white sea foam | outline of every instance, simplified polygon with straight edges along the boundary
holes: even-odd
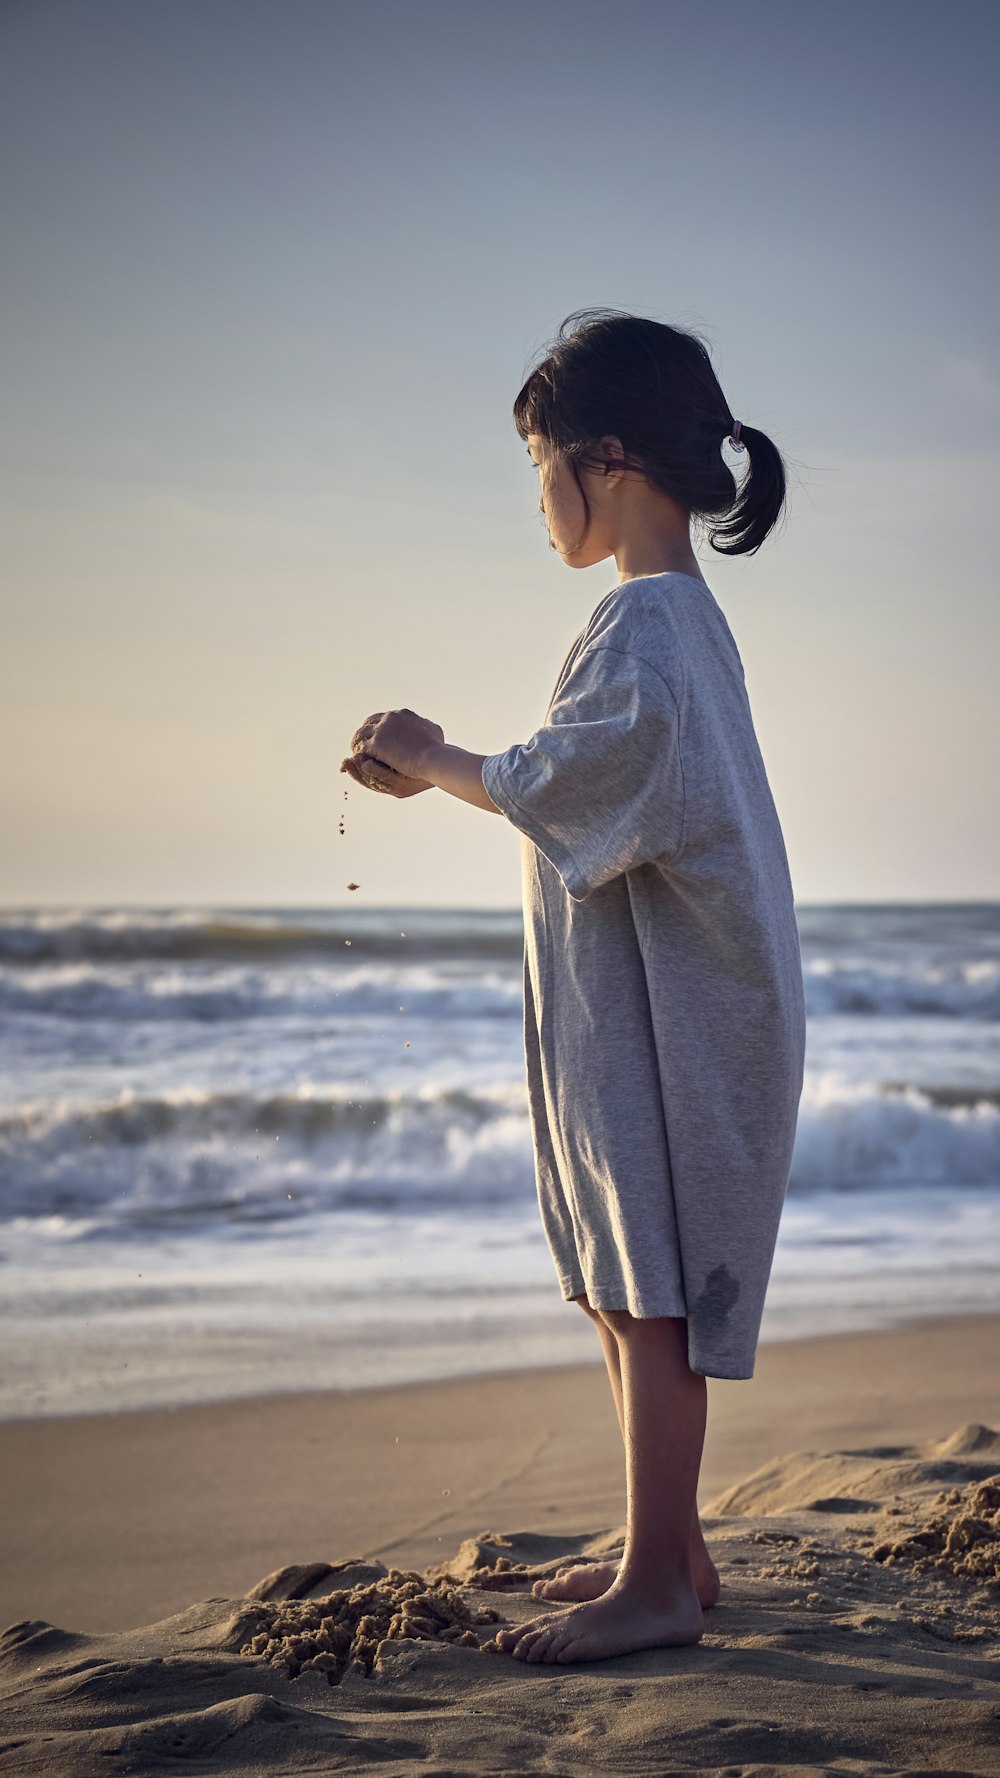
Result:
[[[102,1215],[112,1227],[278,1218],[363,1206],[414,1211],[452,1203],[468,1216],[505,1202],[526,1202],[533,1191],[534,1173],[525,1089],[520,1081],[474,1090],[427,1086],[415,1092],[362,1093],[307,1085],[289,1093],[209,1092],[192,1086],[148,1098],[129,1090],[103,1102],[28,1105],[0,1120],[0,1201],[7,1216]],[[970,1092],[967,1102],[940,1105],[926,1089],[887,1090],[825,1073],[806,1077],[789,1189],[791,1197],[807,1193],[874,1193],[903,1184],[915,1191],[930,1185],[959,1190],[995,1188],[1000,1177],[1000,1110],[994,1098]],[[88,1238],[102,1224],[88,1221]]]

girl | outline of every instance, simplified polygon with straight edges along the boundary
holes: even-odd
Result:
[[[620,575],[567,652],[543,724],[528,742],[487,757],[445,743],[442,729],[406,709],[388,712],[366,730],[365,754],[389,767],[382,787],[404,797],[435,787],[508,819],[520,832],[525,923],[524,1022],[529,1105],[540,1210],[564,1298],[582,1306],[601,1340],[626,1451],[627,1523],[622,1562],[565,1570],[534,1593],[571,1605],[497,1636],[500,1648],[527,1662],[572,1662],[700,1639],[720,1582],[702,1535],[696,1500],[710,1377],[750,1379],[791,1158],[804,1070],[805,1010],[798,937],[785,847],[754,729],[738,649],[691,546],[691,519],[715,518],[710,545],[726,555],[755,553],[777,521],[786,497],[783,459],[769,437],[734,420],[703,343],[692,332],[610,310],[571,315],[517,396],[513,420],[538,471],[551,546],[574,569],[614,558]],[[738,489],[720,448],[726,436],[750,466]]]

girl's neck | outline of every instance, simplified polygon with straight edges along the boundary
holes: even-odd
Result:
[[[699,563],[690,547],[687,551],[656,552],[634,551],[624,548],[614,553],[622,584],[629,580],[676,572],[705,582]]]
[[[622,535],[613,550],[621,582],[636,578],[676,572],[704,581],[700,566],[691,544],[689,516],[676,504],[659,497],[654,502],[643,498],[644,491],[635,491],[630,502],[632,510],[627,513]]]

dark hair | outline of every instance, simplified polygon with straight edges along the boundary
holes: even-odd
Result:
[[[721,453],[722,441],[736,423],[713,370],[707,346],[697,333],[610,309],[577,310],[562,322],[553,345],[527,378],[514,403],[514,423],[521,438],[540,434],[567,456],[583,501],[588,529],[591,514],[576,463],[595,464],[595,446],[605,434],[620,438],[627,466],[677,501],[690,516],[723,520],[708,532],[712,548],[726,555],[754,554],[777,522],[787,495],[783,456],[764,432],[742,424],[740,440],[747,448],[750,468],[738,486]]]

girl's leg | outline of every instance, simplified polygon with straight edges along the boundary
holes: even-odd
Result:
[[[497,1634],[498,1647],[531,1662],[591,1660],[648,1647],[697,1642],[704,1632],[704,1620],[692,1574],[691,1535],[706,1420],[707,1390],[705,1377],[691,1371],[687,1362],[687,1327],[684,1318],[634,1318],[625,1312],[604,1311],[603,1318],[616,1338],[620,1360],[628,1499],[625,1551],[618,1577],[600,1598],[573,1606],[566,1612]]]
[[[536,1582],[532,1588],[533,1596],[542,1599],[574,1603],[598,1597],[609,1588],[617,1577],[620,1564],[616,1561],[589,1563],[561,1568],[553,1578]],[[705,1543],[699,1515],[695,1504],[691,1530],[691,1561],[696,1590],[703,1610],[717,1604],[721,1589],[719,1575]],[[612,1328],[599,1312],[592,1307],[586,1295],[574,1298],[594,1322],[601,1341],[620,1430],[624,1441],[625,1435],[620,1356],[617,1339]]]

